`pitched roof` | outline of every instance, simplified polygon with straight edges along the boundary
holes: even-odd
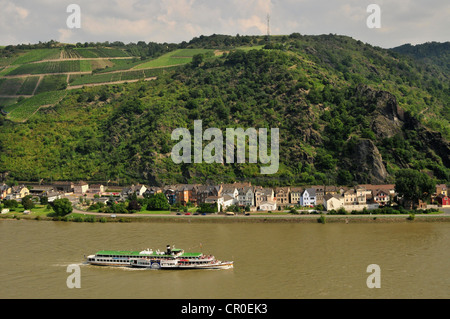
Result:
[[[332,198],[336,198],[336,199],[340,200],[341,196],[340,196],[336,194],[327,194],[324,196],[324,200],[327,201]]]
[[[308,188],[306,189],[305,189],[303,193],[302,194],[302,195],[307,191],[310,196],[315,196],[316,194],[316,190],[313,188]]]

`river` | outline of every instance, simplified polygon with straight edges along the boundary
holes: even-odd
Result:
[[[450,298],[450,248],[450,223],[410,223],[350,224],[230,223],[83,223],[19,220],[0,220],[1,259],[0,268],[0,298],[92,298],[237,299],[281,299],[339,298]],[[193,252],[198,251],[214,255],[221,260],[233,260],[235,268],[226,270],[149,270],[93,266],[84,264],[84,255],[92,254],[100,250],[139,250],[147,248],[164,250],[167,244]],[[366,283],[368,276],[367,267],[372,264],[379,265],[381,288],[369,289]],[[69,289],[65,281],[72,274],[67,271],[67,267],[74,264],[80,267],[81,288]]]

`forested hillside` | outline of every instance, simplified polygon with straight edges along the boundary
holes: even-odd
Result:
[[[263,185],[340,184],[392,182],[396,171],[401,168],[412,168],[426,172],[440,182],[450,182],[450,100],[448,64],[448,46],[438,47],[444,52],[426,61],[403,50],[385,50],[341,35],[305,36],[296,33],[289,36],[266,37],[220,36],[201,37],[178,45],[156,47],[150,58],[150,47],[133,54],[131,48],[138,49],[138,45],[120,49],[128,56],[142,56],[126,64],[121,62],[111,68],[154,71],[165,67],[164,72],[151,73],[156,79],[144,81],[145,74],[135,83],[122,83],[67,89],[59,87],[49,93],[53,99],[37,110],[29,99],[8,105],[0,121],[0,172],[8,172],[8,179],[23,180],[74,180],[117,181],[124,183],[138,182],[150,184],[224,182],[248,180]],[[203,119],[203,129],[214,127],[224,130],[229,127],[280,128],[280,168],[276,175],[260,175],[259,164],[174,164],[170,156],[171,150],[176,141],[171,140],[172,130],[181,127],[192,129],[196,119]],[[92,80],[92,74],[78,76],[75,80]],[[26,113],[20,122],[10,115]],[[99,75],[109,68],[96,70]]]

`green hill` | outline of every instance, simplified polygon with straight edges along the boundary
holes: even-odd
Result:
[[[406,54],[371,46],[344,36],[306,36],[292,34],[288,36],[273,37],[267,46],[265,37],[227,36],[217,35],[196,38],[189,42],[176,45],[132,44],[122,47],[128,58],[113,66],[100,69],[90,74],[69,74],[67,86],[120,81],[122,78],[140,80],[150,77],[158,77],[152,81],[104,85],[67,90],[48,107],[39,108],[39,103],[5,103],[7,113],[0,123],[0,167],[12,178],[20,180],[117,180],[124,183],[137,182],[156,184],[180,182],[226,182],[246,180],[265,185],[380,183],[391,182],[396,171],[401,168],[412,168],[426,172],[439,181],[450,182],[450,116],[448,69],[436,67],[439,59],[431,64]],[[280,128],[280,169],[276,175],[260,176],[259,164],[174,164],[170,156],[173,145],[171,134],[175,128],[184,127],[192,129],[196,119],[203,119],[203,129],[214,127],[224,130],[229,127]],[[176,58],[183,62],[172,68]],[[14,62],[14,55],[3,58]]]

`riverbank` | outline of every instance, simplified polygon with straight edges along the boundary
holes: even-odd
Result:
[[[50,221],[104,223],[111,222],[128,223],[132,222],[149,223],[320,223],[324,224],[329,223],[389,223],[450,222],[450,214],[445,213],[441,214],[377,215],[321,215],[317,214],[303,215],[252,215],[248,216],[242,215],[228,216],[219,214],[207,215],[138,215],[120,214],[113,216],[106,214],[77,211],[65,217],[47,216],[40,215],[36,216],[29,215],[17,214],[6,216],[1,216],[1,220],[33,220]]]

